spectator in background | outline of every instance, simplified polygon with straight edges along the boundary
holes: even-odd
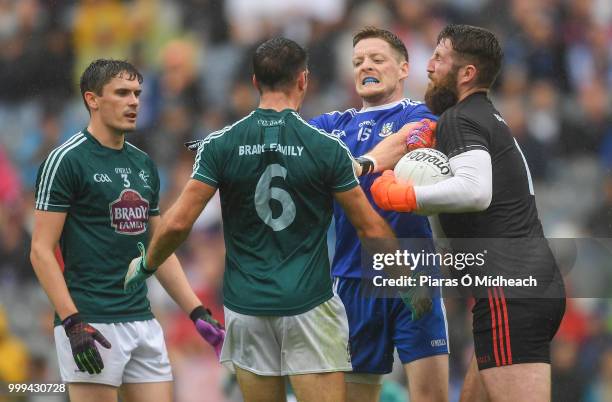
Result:
[[[591,385],[586,395],[585,402],[612,401],[612,345],[604,353],[600,362],[599,372]]]
[[[550,157],[549,152],[544,143],[534,136],[529,129],[526,119],[526,114],[524,108],[524,102],[518,97],[506,98],[500,105],[500,109],[505,120],[512,129],[513,133],[523,152],[527,161],[533,179],[538,180],[546,177]]]
[[[553,344],[551,350],[551,359],[554,363],[551,367],[552,397],[551,400],[556,401],[581,401],[584,394],[587,380],[584,374],[578,367],[578,358],[580,345],[575,341],[559,338]]]
[[[8,322],[4,309],[0,306],[0,356],[3,356],[0,360],[0,384],[5,383],[21,383],[28,380],[29,355],[26,346],[16,337],[10,333]],[[6,391],[5,385],[2,391]]]
[[[592,211],[587,221],[586,228],[593,237],[601,237],[603,238],[612,237],[612,176],[609,172],[602,183],[602,195],[600,205]]]
[[[590,155],[595,156],[600,149],[603,167],[612,168],[612,114],[610,110],[610,98],[604,84],[600,81],[592,81],[581,86],[578,92],[576,101],[566,115],[562,135],[559,142],[563,154],[572,157],[580,155]]]
[[[80,74],[92,60],[102,57],[118,59],[124,59],[129,53],[133,38],[133,34],[130,23],[126,25],[127,7],[124,2],[117,0],[84,0],[77,3],[75,9],[73,34],[74,46],[76,57],[75,74]],[[78,76],[73,79],[79,80]]]
[[[539,143],[548,148],[547,154],[551,150],[558,141],[561,129],[560,118],[560,98],[559,93],[552,82],[547,80],[538,80],[530,84],[526,110],[529,111],[529,118],[525,120],[530,136]]]
[[[194,137],[198,118],[204,112],[205,104],[200,86],[200,78],[198,73],[197,50],[194,44],[186,40],[178,39],[169,42],[161,51],[160,68],[154,77],[150,86],[153,92],[147,96],[148,103],[145,107],[153,113],[153,117],[157,116],[157,120],[153,122],[152,132],[142,143],[143,148],[151,155],[158,165],[163,179],[171,173],[173,165],[183,156],[193,158],[181,145],[186,141]]]

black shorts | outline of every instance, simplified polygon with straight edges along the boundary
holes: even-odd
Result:
[[[475,353],[479,370],[513,364],[542,362],[550,364],[550,343],[558,329],[565,311],[565,298],[506,298],[503,288],[488,288],[488,298],[478,298],[472,310],[473,314],[473,331],[475,346]]]

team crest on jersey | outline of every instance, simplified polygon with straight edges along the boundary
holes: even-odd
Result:
[[[381,130],[378,135],[383,138],[388,136],[393,133],[393,122],[388,122],[384,124]]]
[[[130,235],[136,235],[145,232],[149,216],[149,202],[145,199],[136,191],[132,189],[124,189],[118,198],[109,204],[111,221],[111,225],[115,230],[116,233]]]

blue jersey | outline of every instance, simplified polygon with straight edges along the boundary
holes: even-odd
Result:
[[[434,120],[438,120],[422,102],[418,102],[406,99],[391,104],[367,108],[360,111],[349,109],[343,112],[331,112],[315,117],[309,123],[340,138],[349,148],[352,154],[356,156],[362,155],[368,152],[387,136],[397,131],[406,124],[428,118]],[[332,275],[336,277],[361,278],[361,244],[354,228],[341,208],[335,202],[334,213],[336,233],[336,250],[332,267]],[[391,226],[399,238],[406,237],[425,237],[432,238],[431,229],[427,218],[409,213],[390,212],[379,209],[374,203],[369,189],[378,174],[371,174],[360,179],[360,184],[370,202],[377,211]]]

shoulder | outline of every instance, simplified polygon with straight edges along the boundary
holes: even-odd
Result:
[[[149,155],[147,153],[131,143],[127,141],[125,141],[126,146],[126,150],[129,152],[144,158],[146,159],[150,159]]]
[[[339,146],[344,149],[348,152],[348,147],[336,136],[307,122],[296,112],[291,112],[291,116],[296,120],[298,128],[302,131],[307,135],[309,140],[319,141],[320,142],[327,145]]]
[[[323,114],[323,116],[327,116],[335,118],[350,117],[354,117],[358,111],[354,108],[350,108],[343,111],[331,111]]]
[[[403,110],[404,109],[412,110],[414,109],[423,107],[428,110],[427,107],[424,102],[410,99],[411,98],[405,98],[400,101],[400,104]]]
[[[445,111],[440,117],[439,121],[440,125],[452,128],[457,128],[458,125],[464,126],[468,125],[474,128],[479,128],[477,127],[486,128],[482,123],[482,117],[489,114],[489,108],[484,108],[482,102],[475,102],[471,101],[469,102],[461,102]]]
[[[350,108],[343,111],[331,111],[317,116],[309,120],[309,124],[310,123],[320,128],[330,131],[338,124],[342,122],[348,121],[355,117],[358,111],[354,108]]]
[[[62,162],[71,161],[80,161],[83,157],[83,153],[79,152],[75,152],[75,149],[83,148],[87,142],[87,137],[82,132],[78,132],[63,143],[51,151],[43,165],[49,166],[59,166]]]
[[[438,120],[437,116],[433,114],[424,102],[412,100],[408,98],[404,98],[400,103],[403,113],[407,120],[414,119],[419,119],[428,118],[432,120]]]
[[[204,138],[199,143],[198,151],[202,150],[207,145],[213,142],[217,142],[222,141],[229,137],[227,136],[237,129],[241,129],[243,126],[251,124],[251,120],[255,112],[253,111],[242,118],[231,124],[226,126],[219,130],[214,131],[210,133]]]

